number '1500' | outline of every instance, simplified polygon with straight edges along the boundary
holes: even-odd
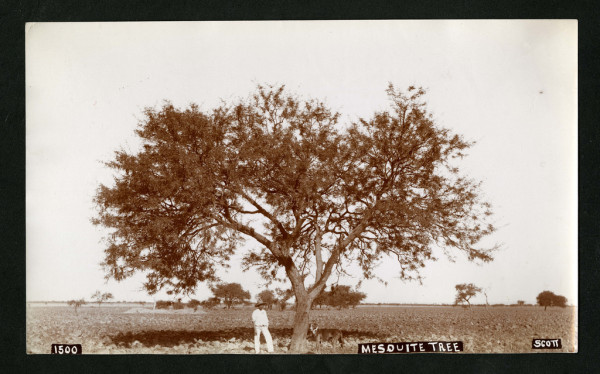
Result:
[[[81,344],[52,344],[51,350],[51,354],[80,354],[82,353],[82,349]]]

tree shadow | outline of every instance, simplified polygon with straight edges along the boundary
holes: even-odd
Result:
[[[157,345],[164,347],[173,347],[182,344],[194,344],[200,341],[205,342],[226,342],[234,339],[239,340],[253,341],[254,337],[254,328],[239,327],[239,328],[222,330],[206,331],[172,330],[156,330],[120,333],[116,335],[108,336],[113,344],[128,347],[136,341],[147,347],[153,347]],[[276,328],[270,330],[271,334],[280,338],[285,337],[290,338],[292,334],[292,328]]]
[[[111,343],[120,346],[131,347],[133,343],[137,341],[146,347],[162,346],[163,347],[172,347],[183,344],[194,344],[200,342],[225,342],[234,340],[239,341],[249,341],[253,342],[254,336],[254,328],[240,327],[239,328],[219,330],[201,331],[179,330],[155,330],[131,332],[125,332],[107,336]],[[345,338],[357,338],[366,339],[378,337],[374,333],[355,330],[342,330],[342,333]],[[271,335],[279,339],[291,339],[293,328],[270,328]],[[310,335],[308,340],[311,341]]]

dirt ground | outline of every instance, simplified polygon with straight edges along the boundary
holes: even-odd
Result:
[[[305,353],[334,353],[357,354],[359,343],[437,341],[463,341],[465,353],[510,353],[576,352],[577,348],[576,310],[572,308],[549,308],[546,312],[540,307],[475,307],[471,310],[455,307],[378,307],[374,306],[347,310],[312,310],[310,319],[323,328],[335,328],[343,331],[344,347],[325,342],[318,351],[314,341],[308,340]],[[253,329],[251,319],[252,308],[223,310],[154,310],[150,307],[112,306],[82,306],[76,312],[72,307],[54,306],[27,308],[27,352],[33,354],[48,354],[52,343],[82,344],[83,354],[213,354],[217,353],[254,354]],[[268,312],[276,354],[287,354],[292,332],[293,311],[273,311]],[[556,350],[531,350],[532,338],[561,338],[563,348]]]

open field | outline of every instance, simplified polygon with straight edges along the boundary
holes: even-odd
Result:
[[[471,310],[455,307],[388,307],[366,306],[348,310],[312,310],[310,319],[324,328],[337,328],[343,330],[345,343],[344,347],[332,347],[328,342],[323,345],[321,353],[357,353],[357,344],[375,342],[464,341],[464,353],[508,353],[577,352],[576,308],[572,307],[563,308],[519,307],[475,307]],[[253,332],[251,318],[252,308],[228,310],[183,310],[155,313],[149,308],[126,306],[87,306],[80,307],[76,315],[74,308],[61,306],[40,306],[27,308],[27,353],[50,353],[51,343],[82,344],[83,354],[171,354],[254,353]],[[268,312],[276,353],[286,353],[292,331],[293,311],[273,311]],[[532,338],[562,338],[562,349],[548,350],[531,350]],[[308,352],[315,352],[315,341],[308,341]]]

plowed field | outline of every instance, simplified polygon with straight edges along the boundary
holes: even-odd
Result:
[[[465,353],[506,353],[575,352],[577,348],[576,308],[549,308],[545,311],[540,307],[475,307],[471,310],[455,307],[365,307],[347,310],[312,310],[310,319],[323,328],[336,328],[343,331],[345,343],[344,348],[324,343],[320,353],[357,353],[357,343],[382,342],[452,341],[463,341]],[[27,352],[48,354],[53,343],[82,344],[83,354],[175,354],[254,353],[253,332],[251,317],[252,309],[181,311],[154,313],[150,310],[108,306],[83,306],[76,313],[73,308],[61,306],[31,307],[27,312]],[[273,311],[267,311],[276,354],[287,353],[292,331],[293,311]],[[531,348],[533,338],[561,338],[563,349],[535,350]],[[307,345],[307,353],[315,352],[315,342],[311,340]]]

